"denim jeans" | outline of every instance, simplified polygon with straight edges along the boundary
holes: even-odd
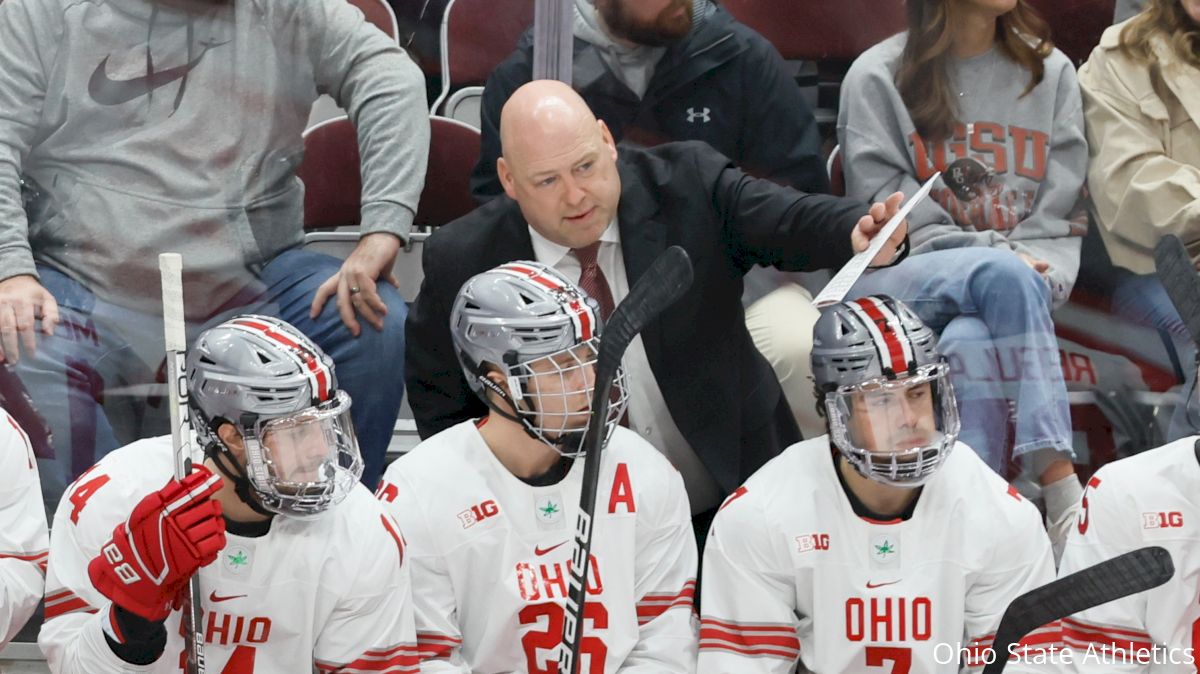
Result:
[[[907,304],[927,325],[940,334],[939,349],[949,362],[962,422],[961,440],[975,450],[995,471],[1005,474],[1010,459],[1038,449],[1047,448],[1073,455],[1069,404],[1052,320],[1050,290],[1042,278],[1012,252],[996,249],[971,247],[933,251],[912,256],[895,267],[867,272],[853,287],[847,298],[876,294],[886,294]]]
[[[61,320],[53,336],[38,335],[36,355],[23,354],[15,370],[53,432],[53,456],[39,459],[45,501],[52,510],[68,483],[110,451],[135,439],[169,433],[169,406],[150,385],[164,380],[165,360],[162,319],[104,301],[76,281],[49,267],[38,265],[41,283],[58,301]],[[332,298],[315,321],[308,318],[311,302],[318,286],[338,270],[342,262],[332,256],[296,249],[279,254],[260,274],[261,287],[250,290],[243,305],[203,323],[187,324],[189,342],[205,329],[239,313],[258,313],[282,318],[309,336],[333,359],[339,386],[351,395],[353,417],[365,464],[363,483],[373,489],[383,472],[384,458],[403,396],[404,323],[408,309],[396,288],[381,282],[378,289],[389,310],[381,333],[363,321],[361,335],[355,339],[343,325]]]
[[[1197,372],[1196,345],[1157,276],[1153,274],[1140,275],[1122,268],[1114,268],[1113,272],[1116,278],[1113,283],[1111,309],[1113,313],[1136,324],[1157,329],[1163,337],[1165,344],[1177,357],[1184,383],[1182,392],[1185,397],[1184,403],[1176,408],[1171,418],[1166,438],[1168,442],[1196,434],[1200,429],[1200,414],[1197,410],[1197,397],[1196,390]]]

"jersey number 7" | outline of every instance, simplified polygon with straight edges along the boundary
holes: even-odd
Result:
[[[911,648],[903,647],[886,647],[870,646],[865,648],[865,664],[869,667],[882,667],[891,664],[890,674],[909,674],[912,658]]]

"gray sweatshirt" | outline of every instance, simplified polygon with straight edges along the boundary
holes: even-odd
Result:
[[[429,144],[429,129],[422,74],[409,58],[345,0],[3,0],[0,4],[0,279],[35,272],[35,261],[64,272],[106,300],[144,310],[158,309],[157,252],[176,251],[183,253],[189,317],[202,318],[242,290],[275,255],[302,242],[303,186],[294,174],[303,154],[302,136],[312,101],[327,92],[348,112],[357,129],[363,166],[362,231],[408,235],[424,180]],[[18,176],[24,172],[27,185],[22,195]]]
[[[934,145],[920,140],[893,78],[907,37],[902,33],[871,48],[856,60],[843,81],[837,131],[844,159],[848,195],[865,201],[881,200],[896,189],[912,196],[926,179],[961,157],[974,157],[995,172],[991,185],[973,200],[959,201],[939,177],[930,196],[908,216],[913,253],[964,246],[988,246],[1024,253],[1051,264],[1048,279],[1056,306],[1067,299],[1078,271],[1081,236],[1086,230],[1086,214],[1080,198],[1088,161],[1080,94],[1072,62],[1057,49],[1045,60],[1045,79],[1026,97],[1019,97],[1029,81],[1029,73],[995,47],[982,55],[952,64],[950,84],[958,95],[960,128],[951,140]]]

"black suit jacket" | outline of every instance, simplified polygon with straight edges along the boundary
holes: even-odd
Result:
[[[689,291],[643,331],[643,340],[651,368],[675,423],[724,490],[730,492],[767,460],[801,438],[771,367],[756,349],[745,326],[742,298],[742,275],[758,262],[797,271],[839,266],[851,257],[850,232],[866,210],[865,204],[826,195],[807,194],[747,175],[706,144],[681,141],[647,149],[621,148],[618,166],[622,187],[618,213],[622,253],[630,287],[669,245],[680,245],[691,255],[695,280]],[[410,403],[422,438],[467,419],[486,415],[487,408],[468,387],[452,347],[449,315],[458,290],[469,277],[505,262],[535,258],[527,222],[515,201],[503,196],[438,229],[426,242],[423,259],[425,280],[407,322],[406,376]]]

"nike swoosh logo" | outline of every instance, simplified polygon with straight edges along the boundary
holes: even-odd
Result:
[[[234,599],[243,598],[247,596],[246,594],[238,595],[224,596],[224,597],[217,595],[214,590],[210,595],[210,602],[214,603],[218,603]]]
[[[107,66],[110,56],[106,56],[98,65],[89,79],[88,88],[89,95],[96,103],[106,106],[114,106],[124,104],[184,77],[199,64],[209,48],[222,45],[227,42],[204,44],[204,50],[192,60],[184,65],[153,72],[141,77],[125,80],[113,80],[107,74]]]
[[[565,544],[568,541],[563,541],[558,544],[549,547],[544,549],[539,546],[535,546],[535,555],[540,556],[544,555],[561,546]]]
[[[869,589],[874,589],[882,587],[899,583],[901,580],[894,581],[881,583],[876,584],[869,581],[867,582],[866,587]]]

